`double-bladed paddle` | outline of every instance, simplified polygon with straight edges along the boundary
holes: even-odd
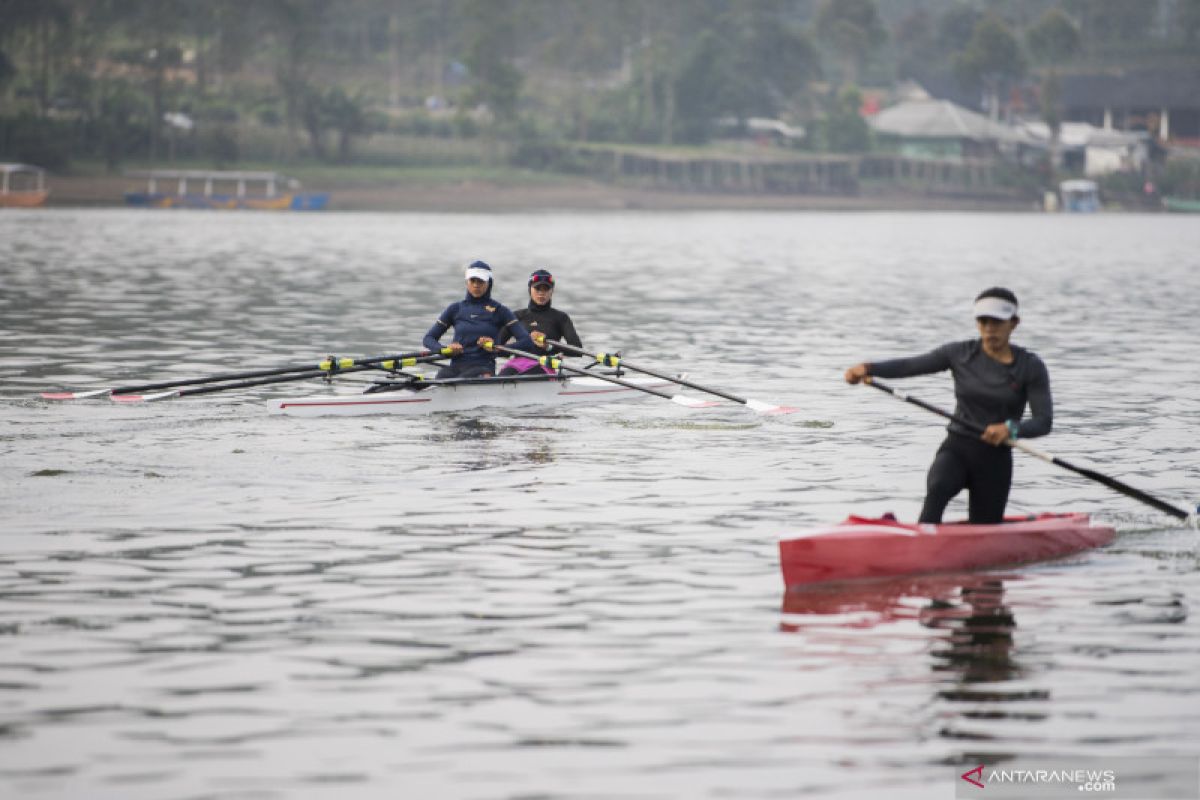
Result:
[[[698,408],[709,407],[716,404],[678,394],[671,394],[649,387],[643,386],[611,376],[598,373],[594,373],[562,363],[561,359],[552,356],[535,354],[494,344],[484,346],[485,350],[502,352],[515,356],[533,359],[542,365],[556,370],[560,370],[573,374],[596,378],[631,389],[655,395],[690,408]]]
[[[448,347],[441,351],[441,355],[432,355],[424,351],[360,359],[328,357],[316,364],[297,365],[261,370],[227,373],[197,378],[165,381],[77,392],[46,392],[41,394],[42,399],[55,400],[71,400],[113,395],[133,395],[163,389],[288,375],[292,373],[304,373],[301,377],[285,378],[279,381],[270,381],[230,384],[220,388],[238,388],[292,380],[299,380],[347,371],[353,367],[378,368],[389,370],[410,366],[440,357],[452,355]],[[162,397],[177,396],[175,392],[166,392]],[[203,393],[188,390],[187,394]]]
[[[546,344],[556,347],[563,351],[580,355],[593,355],[598,363],[611,367],[621,367],[655,377],[744,405],[757,412],[768,414],[784,414],[796,412],[798,409],[740,397],[726,392],[701,385],[678,377],[674,377],[632,364],[617,355],[602,352],[594,354],[589,353],[585,350],[560,341],[546,340]]]
[[[1178,519],[1187,521],[1195,519],[1195,515],[1111,477],[1086,468],[1079,467],[1036,448],[1024,441],[1009,439],[1007,443],[1015,449],[1019,449],[1042,460],[1069,470],[1102,484],[1120,493],[1151,506],[1160,511]],[[864,382],[899,399],[927,410],[954,422],[966,429],[979,434],[983,433],[984,427],[962,418],[934,405],[913,397],[870,376],[864,376]]]

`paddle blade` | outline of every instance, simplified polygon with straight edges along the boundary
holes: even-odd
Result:
[[[60,401],[67,400],[84,399],[108,394],[110,390],[108,388],[81,392],[45,392],[40,395],[43,399]]]
[[[689,397],[682,395],[674,395],[669,398],[674,403],[690,408],[706,408],[723,405],[716,401],[707,401]]]
[[[130,394],[112,395],[110,399],[115,402],[127,404],[145,402],[152,402],[171,398],[179,396],[179,391],[175,390],[149,394]]]
[[[789,414],[798,412],[800,409],[792,407],[782,406],[752,399],[748,399],[745,404],[749,408],[759,413],[768,414]]]

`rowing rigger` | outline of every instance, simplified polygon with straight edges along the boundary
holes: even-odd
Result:
[[[796,412],[798,409],[757,400],[745,398],[720,390],[695,383],[680,377],[672,377],[656,371],[630,363],[617,354],[600,352],[594,354],[596,362],[613,368],[620,367],[664,380],[725,399],[745,406],[759,413],[772,414],[786,414]],[[587,356],[594,355],[587,351],[564,342],[548,339],[545,343],[568,353]],[[682,404],[688,405],[687,398]],[[667,398],[675,401],[675,396]]]
[[[658,394],[660,389],[672,384],[656,379],[618,379],[602,373],[588,373],[580,376],[539,373],[533,374],[482,378],[418,379],[384,386],[385,390],[354,393],[330,393],[300,397],[273,398],[266,401],[269,413],[305,417],[385,415],[415,415],[473,411],[483,408],[521,409],[614,402],[644,397],[645,393]],[[697,401],[701,406],[708,405],[705,401]]]

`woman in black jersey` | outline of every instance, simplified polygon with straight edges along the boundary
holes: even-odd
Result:
[[[548,270],[538,269],[531,274],[528,285],[530,300],[527,307],[516,311],[517,320],[529,331],[532,338],[540,347],[546,339],[565,342],[576,347],[583,347],[569,314],[552,307],[555,279]],[[531,359],[523,357],[513,357],[499,372],[500,376],[526,373],[532,371],[554,372]],[[550,346],[547,351],[559,357],[567,356]],[[499,343],[504,344],[505,334]]]
[[[1052,401],[1047,368],[1037,355],[1009,341],[1019,322],[1017,298],[1010,290],[996,287],[984,291],[975,300],[974,313],[980,338],[949,343],[921,356],[858,364],[845,371],[845,380],[854,385],[868,376],[900,378],[951,370],[957,403],[955,414],[985,429],[980,437],[952,421],[927,476],[927,491],[919,522],[940,524],[946,504],[964,488],[969,490],[969,522],[981,524],[1002,523],[1012,478],[1012,450],[1007,441],[1048,435],[1052,426]],[[1028,403],[1031,418],[1020,420]]]

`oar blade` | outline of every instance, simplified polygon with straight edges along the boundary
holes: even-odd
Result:
[[[720,402],[703,400],[682,395],[674,395],[669,398],[674,403],[690,408],[708,408],[722,405]]]
[[[799,408],[778,405],[753,399],[747,399],[745,405],[752,410],[759,413],[776,415],[789,414],[799,412]]]
[[[91,398],[109,394],[110,389],[100,389],[91,391],[75,392],[44,392],[40,395],[42,399],[60,401],[83,399]]]

